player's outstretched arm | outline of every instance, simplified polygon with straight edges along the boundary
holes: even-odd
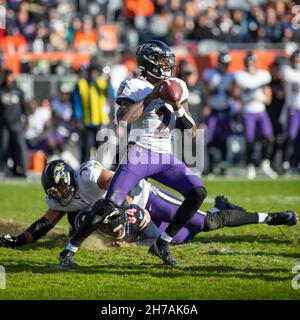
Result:
[[[21,234],[17,236],[11,236],[10,234],[0,237],[0,247],[9,247],[13,248],[20,247],[24,245],[32,243],[38,240],[47,234],[58,222],[63,216],[65,212],[49,209],[48,210],[43,217],[36,221],[27,229]]]

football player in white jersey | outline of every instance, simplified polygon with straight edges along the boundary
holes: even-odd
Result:
[[[104,169],[102,165],[97,161],[92,160],[84,163],[76,170],[62,160],[54,160],[47,164],[43,172],[41,180],[46,195],[45,199],[48,209],[44,215],[36,221],[24,232],[16,237],[8,235],[4,237],[0,237],[0,245],[16,247],[31,243],[36,241],[48,233],[58,222],[67,212],[70,224],[74,227],[79,214],[84,212],[85,216],[92,214],[92,210],[99,200],[104,198],[113,175],[111,171]],[[126,198],[127,205],[133,204],[145,210],[148,201],[151,188],[151,184],[142,179]],[[148,221],[148,217],[143,215],[140,223],[145,227]]]
[[[113,173],[104,169],[100,163],[96,161],[89,161],[82,164],[79,169],[75,170],[65,162],[61,160],[55,160],[48,163],[42,174],[41,181],[46,194],[46,202],[48,209],[42,217],[31,225],[28,229],[15,239],[16,246],[34,242],[48,233],[65,214],[75,212],[89,208],[92,208],[96,201],[103,198],[110,182]]]
[[[206,196],[206,190],[201,179],[197,176],[181,161],[175,158],[171,151],[171,130],[176,127],[182,130],[187,130],[191,135],[195,135],[196,126],[188,111],[188,91],[185,82],[177,78],[172,79],[179,82],[183,90],[182,98],[176,102],[164,101],[159,98],[159,88],[166,79],[172,78],[175,65],[175,56],[166,44],[157,40],[150,40],[139,46],[136,53],[137,65],[141,73],[139,77],[122,82],[118,91],[117,102],[120,106],[117,113],[118,121],[124,121],[131,125],[129,137],[129,147],[126,155],[118,167],[111,182],[106,196],[107,210],[114,210],[121,207],[127,194],[140,180],[150,177],[180,192],[185,198],[176,215],[164,233],[149,248],[150,253],[160,258],[168,265],[177,265],[175,259],[171,256],[168,245],[177,233],[196,213]],[[77,240],[71,240],[72,244],[79,247],[85,236],[94,231],[86,222],[79,231],[83,236],[78,235]],[[66,251],[61,254],[67,255],[71,253]]]
[[[221,170],[221,174],[224,175],[225,173],[227,153],[227,139],[230,133],[230,98],[232,90],[233,80],[233,75],[227,71],[231,58],[228,52],[224,51],[219,53],[217,63],[217,67],[214,69],[205,69],[203,75],[204,82],[207,96],[207,104],[209,109],[209,114],[206,120],[207,128],[207,133],[206,140],[209,152],[211,148],[216,146],[220,148],[221,154],[221,161],[218,165]],[[213,170],[212,165],[213,160],[210,151],[209,153],[210,159],[210,174]]]
[[[281,67],[282,81],[283,79],[285,94],[285,110],[288,117],[285,121],[284,127],[288,126],[287,127],[288,139],[289,139],[288,144],[293,148],[293,153],[289,162],[284,163],[284,168],[288,169],[291,165],[296,168],[299,164],[300,158],[299,144],[300,136],[300,50],[295,50],[291,56],[291,65],[285,65]]]
[[[252,52],[248,52],[244,60],[245,67],[246,71],[235,72],[235,82],[238,88],[242,107],[241,111],[244,125],[246,144],[247,178],[254,179],[256,176],[255,161],[253,158],[257,133],[263,138],[262,142],[261,167],[262,171],[271,178],[277,178],[277,173],[270,167],[270,160],[274,138],[270,119],[266,111],[266,105],[270,104],[272,96],[271,90],[269,86],[271,79],[270,73],[265,70],[261,70],[257,68],[257,60],[255,56]]]

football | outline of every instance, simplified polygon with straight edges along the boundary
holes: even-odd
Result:
[[[183,92],[182,86],[181,86],[179,82],[175,80],[170,79],[168,80],[167,80],[160,86],[159,91],[159,96],[163,101],[176,102],[180,100],[182,96]]]

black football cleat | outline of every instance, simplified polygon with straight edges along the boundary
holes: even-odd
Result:
[[[66,249],[65,249],[60,253],[59,257],[59,261],[61,266],[67,268],[75,268],[80,266],[75,262],[73,258],[74,254],[74,252],[70,250]]]
[[[148,251],[148,253],[149,253],[162,259],[165,264],[168,265],[172,266],[176,266],[177,264],[176,260],[172,257],[169,249],[168,244],[166,241],[160,241],[156,240],[150,247]]]
[[[222,210],[235,210],[245,212],[247,211],[243,208],[230,202],[226,197],[218,195],[218,196],[215,197],[215,205],[214,205],[217,209]]]
[[[265,222],[269,225],[285,225],[292,226],[297,224],[298,220],[298,218],[295,212],[293,211],[287,211],[283,212],[273,213],[268,213],[268,215],[266,218]]]

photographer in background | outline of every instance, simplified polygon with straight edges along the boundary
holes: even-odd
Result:
[[[23,133],[22,122],[22,117],[24,117],[27,124],[27,118],[24,95],[20,89],[16,87],[14,80],[14,75],[10,69],[5,69],[3,75],[3,82],[0,88],[0,170],[6,169],[7,160],[10,156],[13,160],[14,164],[12,171],[12,175],[16,177],[26,177],[27,166],[26,165],[26,145]]]

